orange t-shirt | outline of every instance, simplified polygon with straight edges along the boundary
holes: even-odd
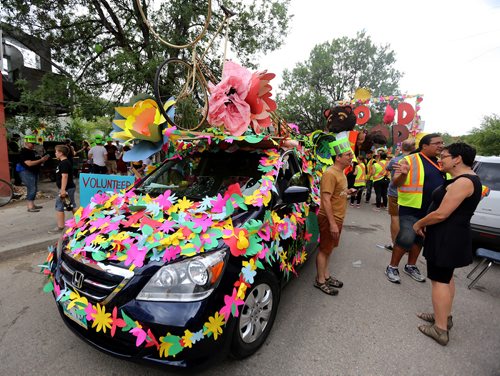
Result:
[[[331,165],[325,172],[322,177],[320,185],[320,194],[327,193],[331,193],[331,204],[334,216],[336,221],[342,223],[345,216],[347,205],[347,179],[343,172],[335,169]],[[326,216],[326,212],[322,204],[320,207],[319,214]]]

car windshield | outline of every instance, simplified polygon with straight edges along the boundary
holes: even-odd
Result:
[[[211,197],[225,192],[227,187],[235,183],[239,184],[244,195],[249,195],[259,187],[259,181],[263,174],[258,170],[259,160],[263,155],[255,151],[244,151],[240,150],[232,153],[223,151],[197,153],[187,156],[183,159],[170,160],[165,163],[143,181],[135,190],[153,196],[157,196],[169,189],[179,197],[187,197],[194,200],[201,200],[207,196]]]
[[[482,184],[486,186],[491,190],[500,191],[500,163],[489,163],[481,162],[478,167],[476,171],[477,174],[480,178]]]

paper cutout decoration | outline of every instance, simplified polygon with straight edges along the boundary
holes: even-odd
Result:
[[[329,144],[332,155],[337,155],[350,151],[352,151],[350,143],[348,139],[346,138],[341,138],[341,139],[334,141]]]
[[[370,100],[371,96],[371,93],[369,89],[365,88],[357,88],[354,95],[354,100],[360,101],[363,102]]]
[[[276,110],[276,103],[271,98],[271,87],[268,82],[276,76],[266,71],[252,73],[247,69],[231,61],[227,61],[224,65],[222,79],[217,85],[209,84],[210,95],[209,100],[208,123],[214,126],[223,126],[232,136],[239,136],[245,134],[251,122],[255,133],[260,133],[263,128],[271,126],[270,112]]]
[[[402,142],[408,138],[409,136],[409,131],[407,127],[406,126],[397,124],[393,126],[392,131],[392,144],[394,145]]]
[[[356,124],[360,126],[366,124],[369,120],[371,116],[371,114],[370,110],[367,106],[363,105],[359,106],[354,109],[354,113],[356,116]]]
[[[395,112],[393,108],[388,104],[387,104],[384,115],[383,119],[383,123],[386,124],[391,124],[394,120],[395,116]]]
[[[123,159],[124,162],[132,162],[146,159],[162,149],[163,144],[168,142],[169,136],[164,130],[168,125],[165,119],[159,110],[157,102],[152,99],[146,99],[144,100],[139,100],[130,106],[124,107],[115,107],[115,118],[113,121],[113,128],[112,137],[119,140],[127,142],[133,141],[134,145],[131,150],[124,152]],[[168,116],[173,119],[175,111],[175,100],[171,97],[165,104],[164,108]]]
[[[415,111],[412,105],[406,102],[403,102],[398,104],[398,117],[397,124],[402,125],[406,125],[410,123],[414,120],[415,115]]]

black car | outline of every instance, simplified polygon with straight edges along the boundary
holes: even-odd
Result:
[[[270,141],[253,144],[242,142],[210,144],[197,142],[190,145],[190,153],[173,156],[140,182],[130,191],[96,196],[90,206],[77,212],[72,225],[49,258],[48,268],[60,314],[67,326],[83,340],[105,352],[122,358],[180,367],[190,367],[202,364],[228,352],[238,359],[251,355],[262,345],[271,330],[277,311],[282,286],[295,274],[310,252],[316,249],[318,237],[315,211],[318,204],[317,179],[305,150],[277,150]]]

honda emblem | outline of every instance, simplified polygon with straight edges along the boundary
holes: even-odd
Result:
[[[74,287],[79,289],[82,288],[84,280],[84,274],[78,271],[75,271],[72,278],[72,283]]]

